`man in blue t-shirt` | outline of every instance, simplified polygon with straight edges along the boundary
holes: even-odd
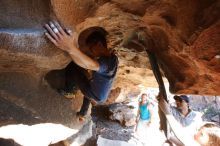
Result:
[[[82,106],[80,110],[77,114],[80,120],[84,120],[84,117],[87,113],[89,106],[91,102],[95,104],[105,102],[111,89],[113,80],[114,80],[117,70],[118,64],[118,60],[117,56],[107,49],[107,43],[105,37],[107,33],[105,30],[100,27],[92,27],[81,33],[78,40],[80,46],[85,46],[79,49],[76,39],[78,35],[75,31],[72,35],[72,33],[63,29],[57,22],[51,22],[45,25],[47,31],[45,34],[56,46],[65,51],[70,55],[73,61],[71,69],[67,72],[68,76],[72,76],[72,80],[67,81],[67,84],[70,83],[68,86],[71,86],[71,81],[72,82],[77,83],[76,84],[84,95],[84,98]],[[92,76],[93,77],[89,78],[83,73],[87,70],[92,71]],[[81,44],[79,42],[83,40],[86,40]],[[87,35],[87,37],[84,36]]]

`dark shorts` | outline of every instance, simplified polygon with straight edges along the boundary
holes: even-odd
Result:
[[[66,73],[66,75],[68,78],[66,85],[67,84],[66,86],[72,86],[76,85],[84,95],[84,96],[88,98],[92,98],[96,100],[98,100],[98,99],[93,93],[91,88],[90,81],[85,74],[85,70],[74,63],[73,62],[69,65],[69,69]],[[70,87],[68,88],[73,88],[71,87]]]

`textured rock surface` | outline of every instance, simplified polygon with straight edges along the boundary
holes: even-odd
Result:
[[[203,113],[203,120],[208,121],[216,122],[219,126],[220,124],[220,96],[203,96],[195,95],[191,95],[190,98],[190,104],[193,109],[199,111]]]
[[[111,105],[109,110],[111,114],[110,119],[112,120],[119,121],[121,125],[129,127],[130,126],[134,126],[136,123],[136,115],[137,111],[133,106],[124,104],[123,105],[115,104],[116,105]]]
[[[188,96],[190,97],[190,102],[195,109],[199,110],[204,109],[208,107],[210,108],[214,108],[216,111],[220,111],[220,96],[205,96],[193,95]]]
[[[79,130],[84,125],[78,123],[75,117],[75,113],[79,108],[82,98],[79,96],[73,99],[73,104],[70,99],[66,99],[58,94],[56,89],[62,87],[63,83],[65,67],[70,63],[71,59],[68,55],[57,48],[48,41],[43,34],[44,30],[42,25],[52,19],[57,19],[65,26],[69,28],[75,28],[79,32],[91,26],[100,26],[106,29],[109,34],[107,38],[109,49],[115,49],[120,59],[120,65],[118,74],[108,103],[120,102],[131,96],[138,95],[140,92],[141,85],[148,86],[157,86],[149,67],[147,56],[144,50],[147,49],[154,52],[166,77],[170,84],[170,89],[172,93],[220,95],[220,4],[220,0],[187,0],[181,1],[169,0],[171,1],[163,0],[158,1],[152,0],[119,0],[86,0],[82,1],[78,0],[8,0],[0,0],[0,84],[1,110],[1,125],[16,124],[20,123],[27,124],[32,124],[49,122],[62,124],[70,128]],[[135,33],[134,30],[140,30]]]

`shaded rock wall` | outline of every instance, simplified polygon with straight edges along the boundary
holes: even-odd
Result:
[[[149,50],[155,53],[166,76],[170,84],[170,88],[171,92],[175,93],[208,94],[219,95],[219,72],[217,68],[219,68],[219,43],[218,39],[220,38],[219,33],[219,11],[216,7],[219,7],[219,1],[157,1],[156,3],[146,8],[146,12],[142,19],[148,27],[145,31],[146,34],[144,39],[149,41],[141,42],[139,39],[139,42],[147,46]],[[207,18],[207,11],[210,14]],[[152,40],[151,44],[147,43]]]
[[[218,23],[219,19],[219,1],[215,0],[211,1],[176,1],[150,1],[146,2],[139,0],[130,2],[122,1],[119,2],[113,1],[106,3],[98,8],[94,14],[81,23],[76,26],[80,30],[87,27],[97,25],[104,27],[109,32],[108,43],[109,48],[116,49],[120,55],[121,50],[120,47],[125,43],[129,44],[126,48],[139,52],[144,50],[147,48],[154,52],[158,59],[166,77],[167,77],[170,84],[170,89],[172,93],[210,94],[218,95],[220,90],[218,88],[220,82],[218,78],[219,74],[218,67],[219,69],[219,50],[218,39],[220,38],[218,33],[219,27]],[[141,27],[146,34],[146,36],[143,43],[145,47],[136,45],[130,42],[135,41],[130,32]],[[201,58],[206,58],[207,54],[211,54],[209,60],[197,59],[199,54]],[[206,46],[199,47],[196,42],[205,43]],[[208,36],[211,32],[214,38],[210,37],[208,39],[203,37]],[[202,67],[206,63],[206,68]],[[212,48],[210,49],[201,49],[203,48]],[[196,53],[197,57],[192,54]],[[135,6],[131,4],[135,2]],[[210,16],[207,16],[209,12]]]

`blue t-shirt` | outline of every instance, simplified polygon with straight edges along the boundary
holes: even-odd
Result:
[[[99,71],[95,72],[94,70],[91,82],[91,86],[93,94],[96,96],[98,101],[100,102],[104,102],[107,98],[112,86],[112,84],[116,74],[118,65],[118,59],[116,55],[111,55],[113,56],[105,57],[100,57],[98,60],[100,66]]]
[[[150,120],[150,112],[148,108],[148,103],[147,103],[143,105],[140,105],[139,110],[140,108],[140,118],[143,120]]]

